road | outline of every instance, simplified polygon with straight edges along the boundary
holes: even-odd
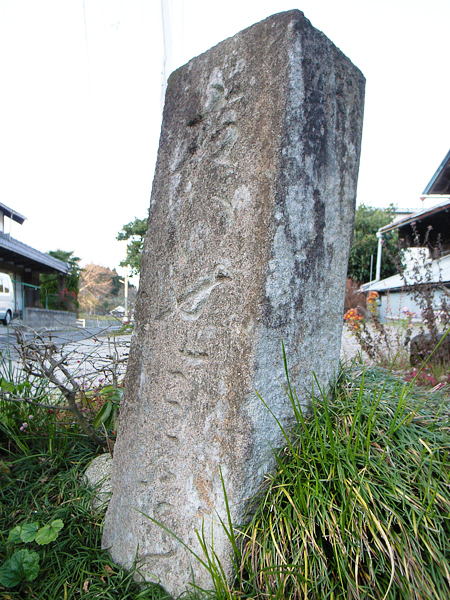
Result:
[[[45,332],[46,340],[50,337],[54,344],[58,347],[65,344],[96,339],[98,337],[105,338],[109,332],[112,336],[114,332],[111,328],[96,327],[80,328],[61,331]],[[12,350],[17,343],[13,326],[4,326],[0,325],[0,353],[8,349]],[[28,333],[25,328],[24,335],[26,340],[32,339],[34,335],[32,331]]]
[[[97,376],[100,381],[109,382],[114,374],[120,379],[124,376],[129,348],[131,335],[122,335],[114,338],[114,330],[98,327],[91,327],[55,332],[43,332],[42,337],[46,347],[51,347],[50,355],[58,361],[64,357],[64,364],[76,379],[82,379],[84,383],[91,381]],[[14,328],[1,326],[0,331],[0,353],[7,361],[0,361],[0,377],[5,370],[4,376],[8,373],[9,366],[20,370],[22,366],[19,357],[18,346]],[[25,342],[31,342],[36,335],[32,332],[24,331]],[[42,343],[37,345],[42,347]]]

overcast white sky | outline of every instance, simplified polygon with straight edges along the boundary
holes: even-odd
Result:
[[[114,269],[125,255],[125,244],[114,239],[124,223],[147,215],[160,129],[160,93],[163,45],[160,0],[83,0],[55,0],[0,0],[0,201],[28,218],[22,226],[13,223],[11,235],[40,250],[71,249],[86,263],[91,261]],[[393,202],[400,207],[420,209],[420,195],[450,147],[448,52],[449,0],[226,0],[171,0],[174,38],[174,68],[248,26],[278,12],[298,8],[358,66],[367,78],[365,117],[357,202],[381,207]]]

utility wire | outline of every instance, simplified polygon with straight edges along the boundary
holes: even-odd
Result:
[[[88,84],[90,101],[91,109],[91,114],[92,112],[92,96],[91,92],[90,71],[90,67],[89,54],[88,45],[87,32],[86,17],[85,4],[85,0],[83,0],[83,8],[84,22],[85,34],[86,50],[87,54],[88,76]]]
[[[167,79],[172,70],[172,34],[171,11],[170,0],[161,0],[161,9],[163,33],[163,59],[161,85],[161,112],[163,111],[165,94],[167,83]]]

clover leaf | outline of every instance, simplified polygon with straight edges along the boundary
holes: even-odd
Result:
[[[39,568],[39,555],[35,552],[31,552],[27,549],[22,549],[15,552],[12,557],[3,564],[0,568],[0,584],[9,588],[14,587],[17,585],[24,579],[28,581],[33,581],[38,576]]]
[[[40,528],[36,534],[35,541],[40,545],[45,545],[57,539],[60,530],[64,527],[64,522],[60,519],[56,519],[50,523]]]
[[[20,535],[21,531],[21,526],[18,525],[12,529],[11,530],[8,536],[7,541],[8,542],[17,543],[21,541]]]
[[[20,537],[23,543],[27,543],[31,542],[35,540],[36,534],[39,528],[39,525],[36,521],[31,523],[26,523],[21,526]]]

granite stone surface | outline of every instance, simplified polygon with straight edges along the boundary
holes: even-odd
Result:
[[[362,126],[365,79],[357,68],[297,10],[273,16],[237,34],[175,71],[169,78],[143,258],[133,334],[112,477],[113,494],[106,517],[103,543],[117,563],[131,565],[136,555],[144,578],[159,583],[175,597],[187,589],[193,573],[197,586],[210,587],[210,576],[178,540],[148,517],[161,523],[201,556],[196,532],[202,529],[209,542],[213,531],[215,552],[231,578],[230,545],[218,518],[226,519],[222,474],[234,524],[244,521],[249,501],[276,463],[271,449],[283,445],[283,437],[273,415],[288,429],[293,422],[293,409],[281,386],[286,381],[281,349],[284,341],[290,375],[301,405],[307,407],[313,385],[312,372],[326,389],[338,369],[347,263],[352,234]]]

